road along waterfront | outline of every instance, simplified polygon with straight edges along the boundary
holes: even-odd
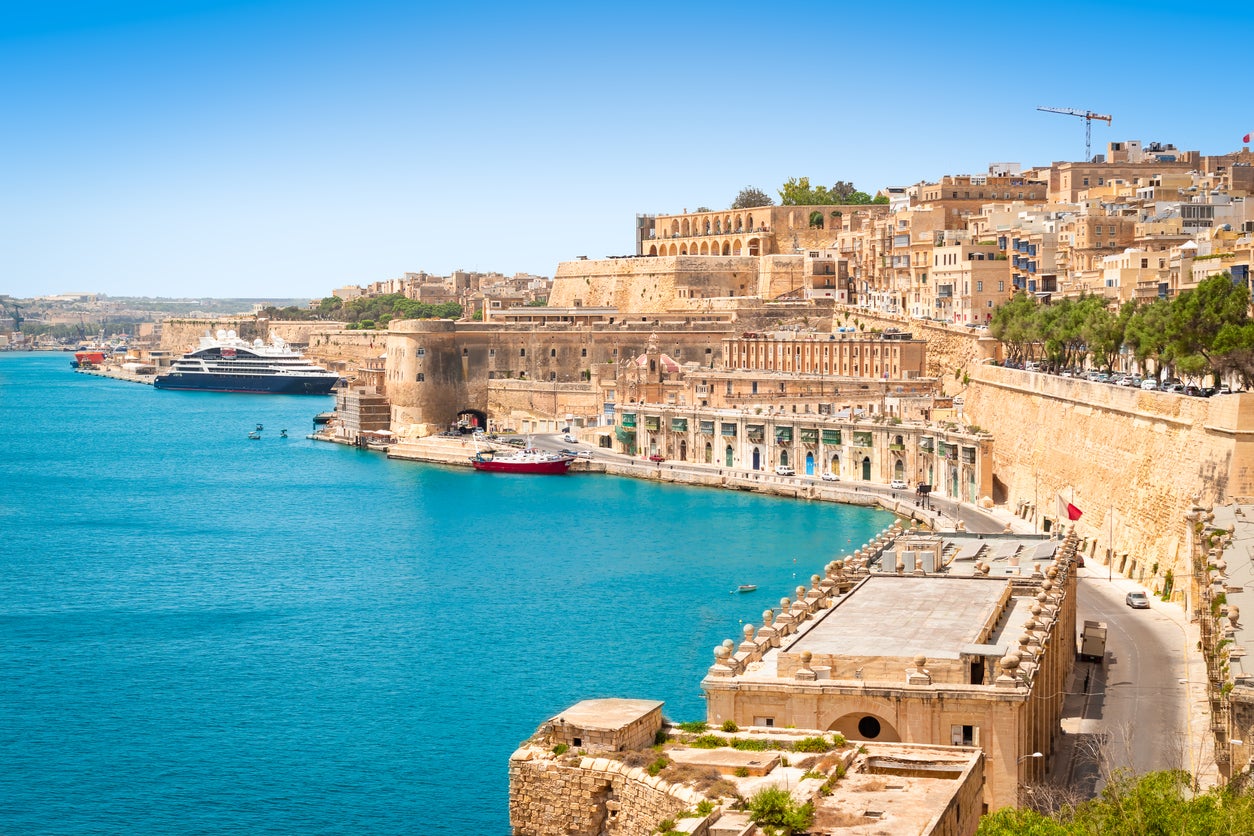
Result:
[[[73,374],[64,355],[0,354],[0,510],[5,540],[0,552],[0,719],[0,831],[28,833],[316,832],[321,833],[506,833],[506,758],[540,721],[583,697],[632,696],[663,699],[675,720],[705,716],[698,685],[717,644],[845,551],[864,542],[893,519],[881,510],[611,478],[530,479],[408,463],[302,438],[314,414],[329,408],[330,399],[171,392]],[[758,593],[734,594],[741,583],[757,584]],[[246,436],[260,422],[262,439]]]

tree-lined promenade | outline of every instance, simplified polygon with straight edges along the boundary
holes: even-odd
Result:
[[[1249,313],[1250,293],[1245,284],[1235,284],[1227,273],[1213,276],[1174,297],[1145,304],[1132,300],[1115,309],[1103,297],[1087,296],[1044,304],[1021,292],[995,311],[989,327],[990,334],[1004,343],[1008,362],[1039,360],[1058,370],[1087,366],[1097,369],[1111,369],[1125,348],[1142,368],[1167,372],[1168,376],[1211,377],[1216,381],[1235,375],[1247,389],[1254,385],[1254,324]]]

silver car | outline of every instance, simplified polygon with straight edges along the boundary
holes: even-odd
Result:
[[[1131,608],[1142,609],[1146,609],[1150,608],[1150,603],[1146,593],[1138,591],[1128,592],[1125,598],[1126,605]]]

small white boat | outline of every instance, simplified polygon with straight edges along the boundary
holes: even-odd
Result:
[[[746,593],[756,591],[757,586],[752,584],[745,584],[739,586],[737,591],[741,593]]]
[[[248,434],[248,438],[251,440],[258,440],[261,438],[261,434],[257,431],[253,431]]]

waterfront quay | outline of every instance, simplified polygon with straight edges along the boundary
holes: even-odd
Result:
[[[134,383],[152,385],[156,374],[138,374],[128,371],[116,366],[107,366],[96,368],[80,368],[74,369],[75,373],[113,379]]]
[[[567,444],[557,435],[535,436],[535,446],[552,449],[567,447],[588,452],[591,458],[578,458],[569,465],[572,474],[596,473],[684,485],[740,491],[808,501],[837,503],[885,510],[901,518],[935,530],[966,530],[979,533],[997,533],[1009,529],[1031,533],[1032,525],[1002,509],[990,509],[935,495],[919,496],[915,490],[900,490],[884,484],[865,482],[831,482],[808,476],[784,476],[765,471],[745,470],[693,462],[671,461],[655,462],[580,443]],[[332,428],[308,435],[313,440],[374,449],[392,459],[467,468],[477,448],[470,437],[431,436],[419,439],[394,439],[392,443],[362,443],[337,436]]]

